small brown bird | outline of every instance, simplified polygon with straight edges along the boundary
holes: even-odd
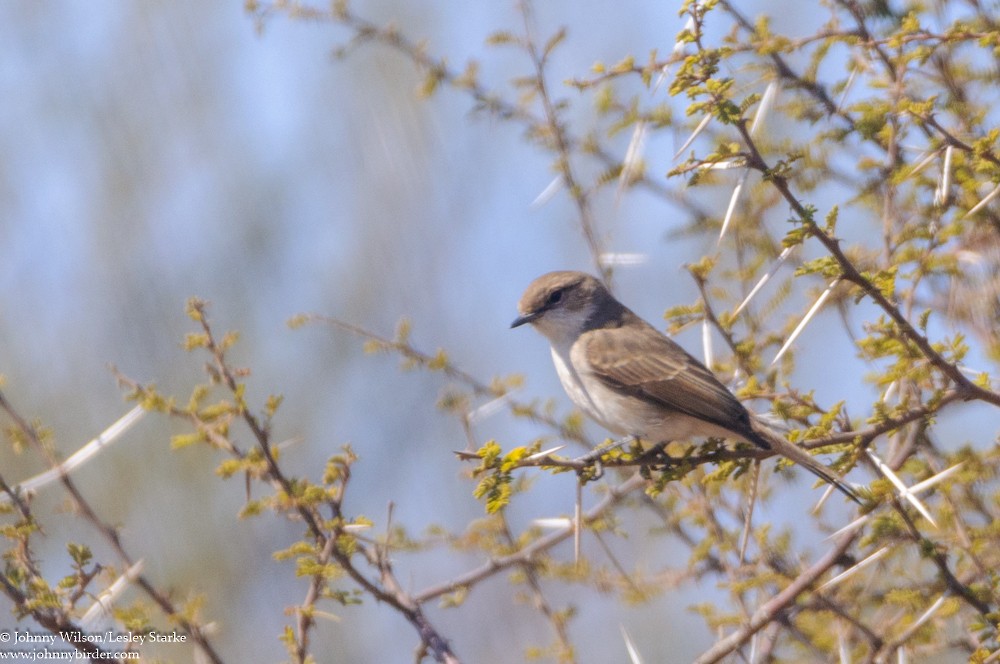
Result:
[[[529,284],[518,305],[519,314],[510,327],[529,323],[549,340],[556,369],[564,389],[575,404],[603,427],[620,436],[634,436],[655,443],[699,437],[737,439],[782,454],[834,486],[856,502],[861,502],[854,491],[814,458],[760,421],[699,361],[615,299],[599,280],[582,272],[560,271],[543,275]]]

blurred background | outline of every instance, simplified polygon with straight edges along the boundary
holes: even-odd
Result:
[[[332,315],[389,337],[403,315],[413,320],[412,344],[430,353],[443,346],[457,365],[483,379],[521,371],[528,379],[521,398],[555,397],[560,415],[569,412],[541,338],[528,330],[508,330],[518,297],[531,278],[551,269],[593,269],[570,198],[562,191],[542,205],[531,205],[553,180],[551,156],[525,141],[520,127],[472,112],[469,98],[449,89],[421,99],[421,76],[412,63],[384,48],[364,46],[342,61],[332,55],[350,36],[342,27],[275,16],[260,25],[237,3],[179,1],[166,3],[8,2],[0,4],[0,358],[5,393],[23,415],[45,421],[66,456],[128,410],[108,365],[183,399],[201,376],[203,358],[182,351],[183,335],[194,328],[183,312],[188,296],[207,298],[216,331],[240,330],[234,360],[251,368],[251,402],[262,405],[267,393],[284,394],[276,438],[304,438],[284,457],[291,471],[319,477],[325,458],[349,441],[360,455],[348,508],[384,527],[387,504],[395,502],[395,521],[417,536],[434,523],[456,531],[484,513],[452,452],[467,445],[460,423],[434,406],[445,384],[439,375],[400,372],[397,357],[363,355],[359,339],[318,325],[292,331],[285,321],[302,311]],[[212,472],[220,457],[200,447],[171,453],[168,438],[184,428],[149,415],[111,449],[78,473],[79,486],[109,522],[120,525],[126,546],[154,580],[180,600],[204,594],[203,617],[217,624],[216,644],[227,661],[279,661],[285,654],[278,637],[289,607],[303,600],[306,584],[270,555],[301,536],[300,527],[272,516],[236,521],[245,497],[242,480],[220,481]],[[594,61],[669,52],[682,23],[675,2],[547,2],[536,6],[536,28],[543,39],[565,24],[569,37],[553,58],[550,82],[579,134],[598,127],[592,99],[561,83],[587,74]],[[661,199],[640,192],[596,199],[600,236],[609,251],[640,253],[646,262],[616,271],[616,292],[642,316],[660,325],[664,308],[697,300],[695,284],[679,266],[715,249],[710,239],[675,235],[693,220]],[[458,68],[476,58],[486,85],[510,92],[509,80],[532,69],[520,51],[485,47],[490,32],[524,29],[515,3],[386,3],[357,3],[356,12],[378,23],[391,22]],[[683,661],[707,646],[714,638],[686,606],[712,599],[713,587],[631,608],[613,600],[582,605],[571,587],[553,587],[554,601],[577,606],[571,629],[582,662],[625,661],[618,624],[626,626],[649,661]],[[469,662],[515,662],[509,645],[548,644],[549,632],[499,579],[476,589],[461,610],[428,609],[434,622]],[[411,662],[416,637],[395,613],[368,601],[356,608],[326,607],[341,618],[317,629],[317,659],[322,662]],[[824,332],[832,313],[805,332],[800,347],[824,348],[824,366],[799,369],[820,400],[870,399],[860,367],[830,376],[829,366],[852,369],[853,351],[840,334]],[[103,548],[65,509],[57,488],[38,498],[56,513],[37,542],[50,575],[67,574],[66,538]],[[399,577],[415,591],[481,564],[479,557],[442,551],[397,559]],[[512,507],[518,520],[571,513],[573,478],[538,475],[533,504]],[[500,415],[477,425],[478,443],[495,436],[507,449],[544,432]],[[9,482],[24,479],[44,468],[39,458],[3,447],[0,468]],[[658,568],[673,554],[637,535],[621,548],[624,558]],[[671,156],[687,135],[679,131],[672,140],[649,146],[650,175],[665,183]],[[812,29],[795,4],[781,3],[774,30]],[[701,201],[709,213],[722,216],[731,183]],[[149,651],[179,662],[190,656],[181,647]],[[679,340],[699,356],[700,340],[695,330]],[[17,626],[0,599],[0,629]],[[631,133],[624,132],[610,142],[624,155]],[[773,8],[757,1],[744,9],[750,16]]]

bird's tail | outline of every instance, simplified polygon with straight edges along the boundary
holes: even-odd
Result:
[[[862,504],[861,500],[855,491],[838,477],[828,468],[817,461],[814,457],[773,430],[755,417],[751,416],[751,423],[750,430],[753,436],[749,437],[749,442],[782,455],[808,470],[815,475],[835,487],[856,503]]]

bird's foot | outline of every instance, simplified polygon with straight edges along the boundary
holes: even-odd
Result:
[[[638,443],[639,439],[637,436],[627,436],[617,440],[609,441],[595,447],[589,452],[573,460],[586,466],[593,465],[594,469],[593,477],[590,479],[596,480],[603,476],[603,465],[601,462],[601,457],[608,452],[618,449],[631,442]]]

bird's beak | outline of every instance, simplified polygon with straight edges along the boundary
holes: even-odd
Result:
[[[511,323],[510,327],[515,328],[525,324],[530,323],[537,319],[540,315],[540,312],[533,312],[519,316]]]

